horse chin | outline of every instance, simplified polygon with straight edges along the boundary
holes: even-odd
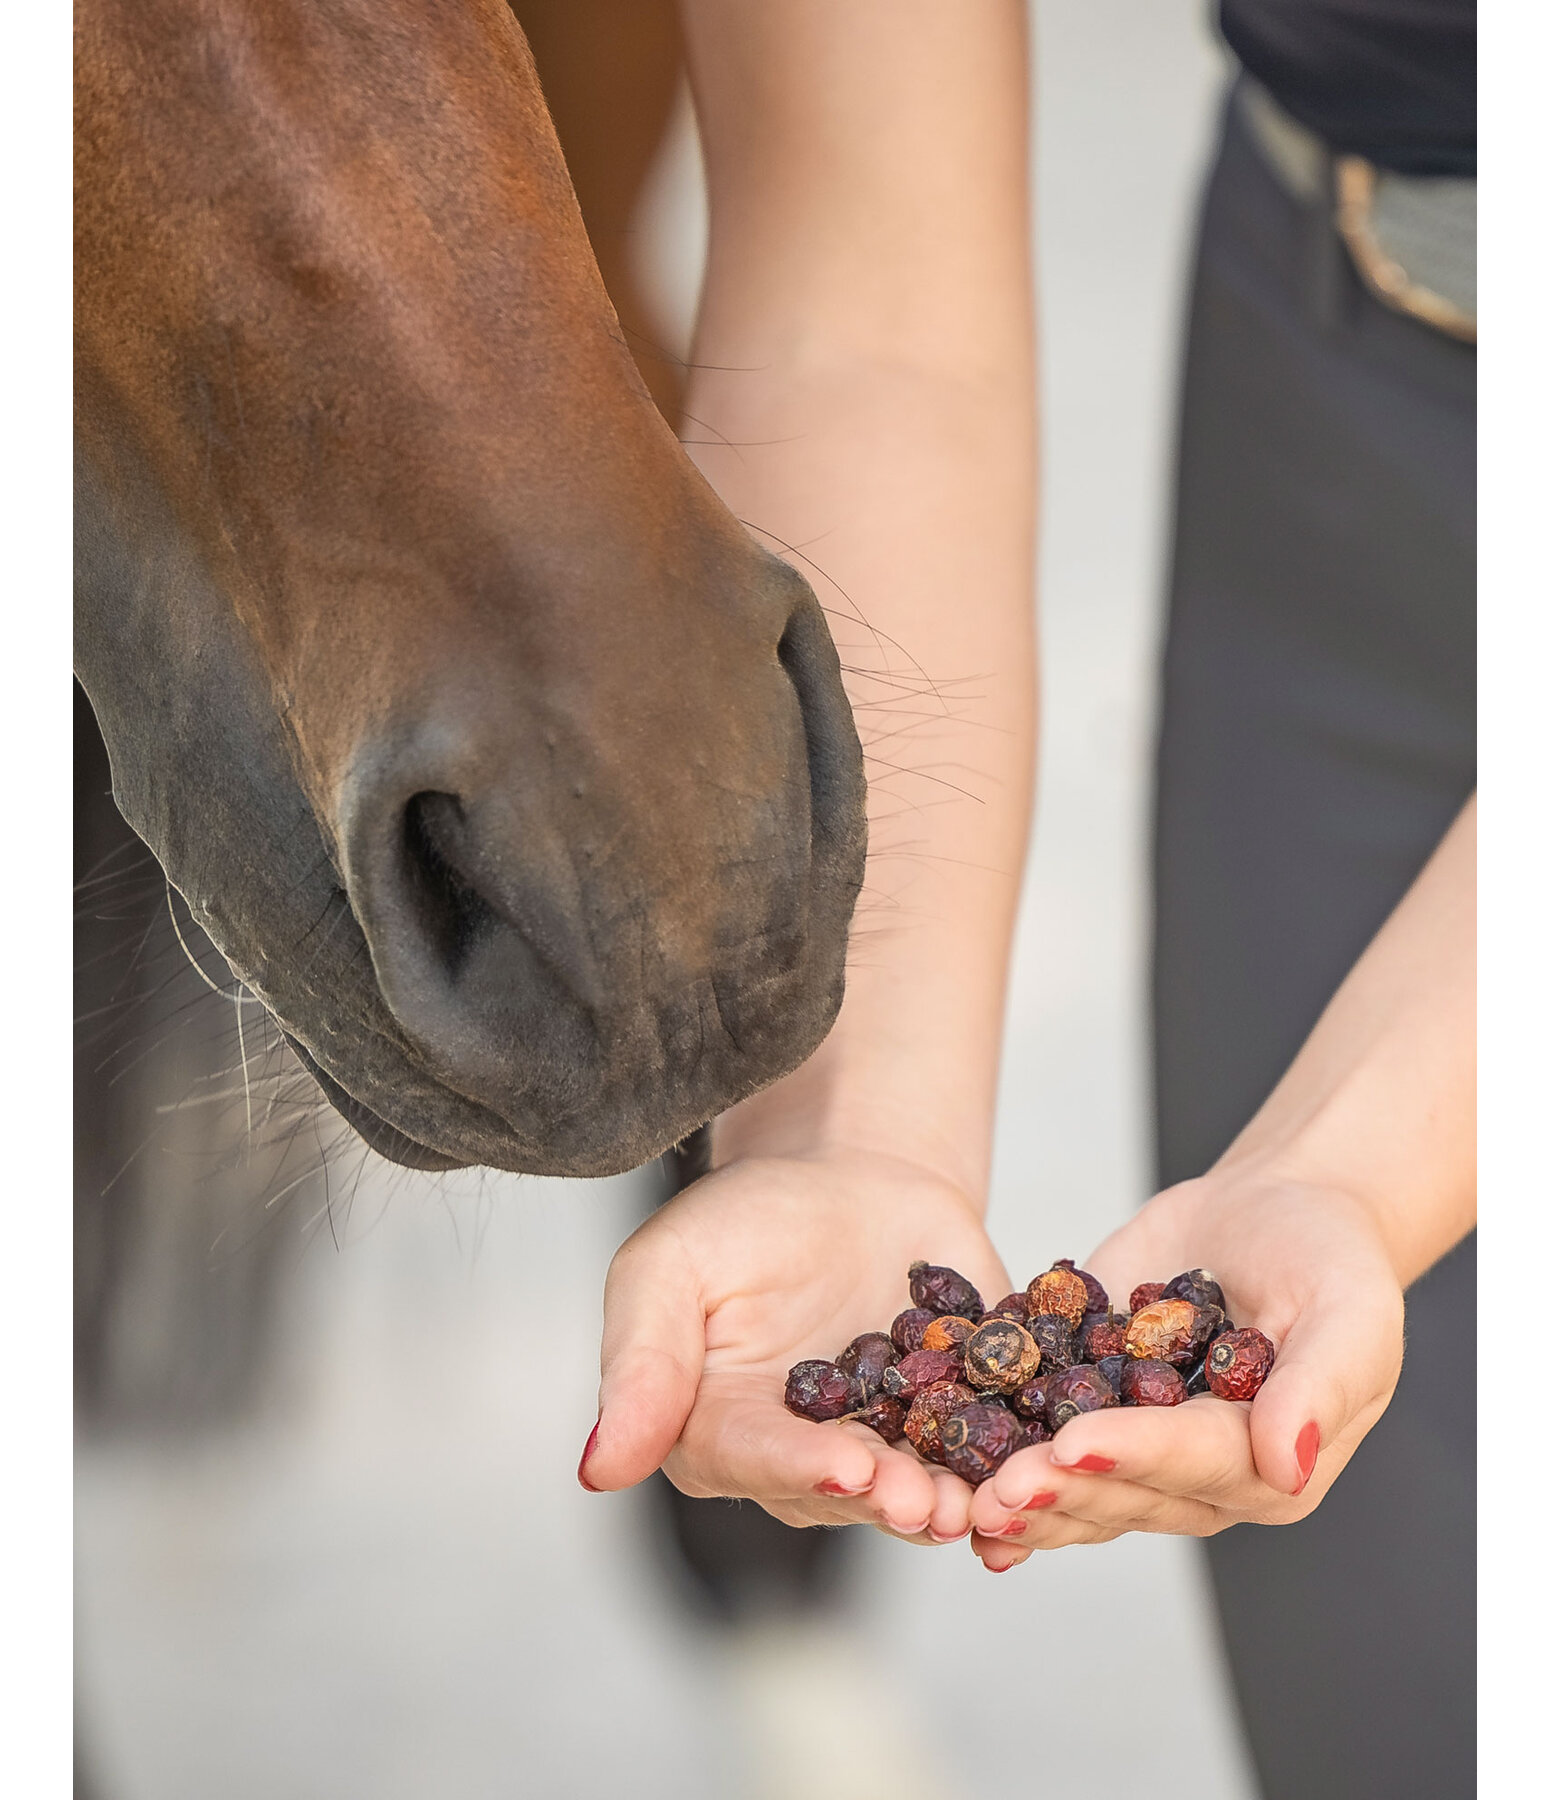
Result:
[[[304,1067],[316,1082],[324,1097],[370,1148],[386,1160],[403,1167],[432,1172],[444,1172],[470,1166],[470,1162],[427,1146],[395,1127],[349,1093],[332,1078],[291,1034],[282,1030],[285,1040]]]

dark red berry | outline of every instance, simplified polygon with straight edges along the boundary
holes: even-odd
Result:
[[[1045,1421],[1040,1419],[1026,1419],[1022,1421],[1024,1434],[1022,1447],[1040,1444],[1051,1440],[1053,1433]]]
[[[1256,1394],[1271,1370],[1275,1357],[1275,1346],[1266,1335],[1253,1328],[1221,1333],[1212,1343],[1206,1361],[1207,1379],[1213,1393],[1228,1400],[1249,1400]]]
[[[1093,1364],[1109,1383],[1118,1396],[1120,1393],[1120,1378],[1124,1368],[1132,1359],[1122,1355],[1103,1357]]]
[[[905,1417],[905,1434],[916,1451],[926,1460],[941,1464],[946,1462],[941,1441],[941,1428],[958,1409],[975,1401],[975,1391],[965,1385],[943,1381],[918,1392]]]
[[[1146,1282],[1139,1285],[1132,1290],[1129,1300],[1130,1308],[1132,1315],[1155,1303],[1162,1297],[1166,1283]]]
[[[1107,1311],[1111,1304],[1107,1292],[1098,1278],[1087,1271],[1076,1268],[1072,1259],[1060,1259],[1053,1267],[1064,1269],[1071,1269],[1081,1277],[1088,1290],[1087,1312]]]
[[[968,1381],[978,1388],[1010,1391],[1020,1387],[1039,1371],[1041,1364],[1040,1349],[1033,1335],[1012,1319],[993,1318],[981,1324],[963,1345],[964,1372]]]
[[[1080,1414],[1118,1405],[1118,1399],[1110,1383],[1098,1369],[1085,1365],[1075,1365],[1070,1369],[1052,1378],[1047,1389],[1046,1409],[1049,1424],[1056,1432],[1064,1424]]]
[[[1187,1397],[1193,1397],[1210,1392],[1209,1381],[1208,1357],[1204,1357],[1185,1372],[1184,1377]]]
[[[920,1350],[904,1357],[883,1371],[882,1390],[888,1396],[898,1398],[907,1405],[923,1390],[942,1381],[956,1381],[961,1379],[962,1365],[959,1357],[948,1351]]]
[[[1119,1381],[1119,1393],[1123,1403],[1141,1406],[1176,1406],[1187,1398],[1184,1378],[1170,1364],[1154,1359],[1128,1359],[1124,1361]]]
[[[941,1435],[945,1463],[950,1471],[976,1487],[987,1480],[1012,1453],[1023,1445],[1024,1433],[1020,1420],[1005,1407],[970,1403],[954,1413],[942,1426]]]
[[[1031,1317],[1029,1301],[1025,1292],[1019,1291],[1003,1297],[985,1317],[998,1316],[1011,1318],[1021,1324],[1026,1325]]]
[[[1035,1316],[1028,1329],[1040,1353],[1039,1367],[1042,1372],[1051,1375],[1061,1372],[1079,1360],[1070,1323],[1063,1315],[1052,1313],[1042,1313]]]
[[[1160,1299],[1183,1299],[1198,1307],[1220,1307],[1225,1312],[1225,1297],[1219,1284],[1209,1271],[1202,1269],[1192,1269],[1172,1278],[1164,1287]]]
[[[897,1361],[898,1353],[890,1336],[879,1332],[859,1334],[837,1359],[837,1366],[859,1383],[864,1401],[869,1402],[880,1392],[883,1371]]]
[[[922,1348],[921,1340],[925,1329],[936,1315],[927,1309],[916,1307],[901,1312],[893,1322],[890,1333],[891,1338],[900,1355],[907,1355]]]
[[[909,1269],[910,1294],[914,1305],[941,1316],[958,1315],[977,1323],[983,1317],[984,1307],[979,1291],[964,1276],[949,1268],[916,1261]]]
[[[1153,1358],[1184,1367],[1194,1360],[1197,1353],[1194,1344],[1197,1321],[1197,1310],[1188,1302],[1180,1300],[1160,1300],[1133,1313],[1124,1338],[1125,1353],[1134,1358]]]
[[[1192,1367],[1205,1355],[1211,1343],[1226,1328],[1226,1320],[1221,1308],[1213,1304],[1197,1306],[1191,1336],[1190,1354],[1187,1366]]]
[[[964,1346],[977,1328],[976,1323],[963,1316],[955,1315],[945,1315],[934,1318],[922,1336],[922,1348],[932,1350],[946,1350],[961,1354]]]
[[[1009,1397],[1011,1406],[1025,1421],[1046,1423],[1046,1412],[1048,1377],[1038,1376],[1015,1391]]]
[[[1124,1354],[1124,1334],[1129,1321],[1129,1314],[1106,1311],[1088,1313],[1076,1338],[1077,1360],[1095,1364],[1105,1357]]]
[[[1027,1291],[1033,1314],[1055,1313],[1063,1316],[1073,1328],[1079,1326],[1088,1309],[1088,1291],[1083,1277],[1072,1268],[1056,1266],[1029,1283]]]
[[[800,1416],[818,1422],[831,1420],[856,1409],[862,1402],[858,1387],[837,1364],[819,1359],[801,1361],[789,1371],[783,1400],[788,1409]]]
[[[899,1399],[880,1393],[865,1406],[851,1415],[858,1422],[869,1427],[891,1444],[904,1436],[905,1404]]]

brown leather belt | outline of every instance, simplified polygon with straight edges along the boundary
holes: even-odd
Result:
[[[1476,184],[1472,178],[1403,175],[1377,168],[1363,158],[1333,152],[1318,136],[1288,114],[1263,86],[1246,74],[1240,77],[1237,96],[1242,115],[1265,158],[1289,193],[1304,204],[1329,206],[1333,223],[1363,281],[1380,301],[1462,341],[1476,342]]]

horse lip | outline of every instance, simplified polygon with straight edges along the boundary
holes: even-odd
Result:
[[[328,1100],[373,1151],[399,1166],[434,1172],[445,1172],[469,1166],[466,1160],[451,1156],[425,1145],[391,1124],[353,1096],[324,1071],[308,1051],[288,1032],[281,1031],[287,1043],[317,1083]]]

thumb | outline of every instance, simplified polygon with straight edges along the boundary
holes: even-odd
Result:
[[[582,1455],[577,1478],[592,1491],[619,1490],[643,1480],[660,1466],[676,1442],[694,1403],[705,1353],[705,1315],[696,1278],[677,1239],[651,1221],[622,1246],[612,1261],[605,1287],[598,1421]]]
[[[1255,1467],[1269,1486],[1289,1495],[1300,1494],[1321,1462],[1321,1452],[1337,1446],[1336,1461],[1342,1466],[1359,1438],[1381,1414],[1397,1380],[1403,1348],[1403,1304],[1396,1293],[1393,1308],[1374,1304],[1370,1293],[1354,1306],[1346,1294],[1324,1293],[1300,1314],[1250,1411],[1250,1435]],[[1343,1442],[1353,1425],[1359,1428],[1350,1442]]]

